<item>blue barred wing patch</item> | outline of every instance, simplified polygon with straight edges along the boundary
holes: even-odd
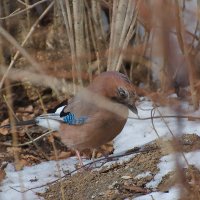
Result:
[[[87,121],[88,117],[84,116],[77,118],[75,115],[75,114],[69,112],[65,117],[63,117],[64,122],[70,125],[81,125],[85,123]]]

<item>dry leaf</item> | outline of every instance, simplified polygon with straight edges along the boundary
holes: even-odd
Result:
[[[28,105],[30,106],[25,107],[24,111],[27,112],[33,112],[33,106],[32,105]]]
[[[1,128],[0,130],[0,134],[5,135],[7,135],[9,132],[10,131],[6,128]]]
[[[59,159],[63,159],[68,158],[72,155],[71,151],[66,152],[62,151],[58,156]]]
[[[24,113],[28,112],[26,113],[31,113],[35,110],[33,110],[33,106],[31,105],[30,105],[26,107],[19,107],[17,111],[22,113],[26,112]]]
[[[71,153],[73,152],[69,151],[66,152],[63,151],[58,154],[58,159],[64,159],[68,158],[73,154]],[[51,160],[55,160],[56,159],[55,155],[54,155],[50,157]]]
[[[39,163],[40,161],[40,159],[32,155],[21,155],[21,159],[23,159],[27,161],[26,166],[30,166],[36,163]]]
[[[5,170],[0,169],[0,183],[3,181],[6,175]]]
[[[7,128],[0,128],[0,134],[5,135],[7,135],[9,133],[9,129]],[[1,123],[1,126],[9,124],[9,119],[7,119],[5,120]]]
[[[35,115],[33,114],[23,114],[22,119],[24,121],[29,120],[35,118]]]
[[[52,136],[59,138],[60,137],[60,133],[57,131],[56,131],[52,133]]]
[[[15,169],[18,171],[23,169],[23,167],[28,165],[28,161],[24,159],[23,159],[19,160],[19,161],[15,163]]]
[[[51,135],[50,135],[47,137],[49,142],[52,143],[54,142],[54,137]]]
[[[21,148],[17,147],[7,147],[7,152],[12,155],[15,155],[13,154],[17,153],[21,152]]]
[[[141,193],[145,194],[148,193],[148,190],[144,188],[137,186],[134,184],[129,185],[129,184],[124,183],[123,189],[124,187],[125,189],[135,193]]]
[[[0,183],[3,181],[6,175],[5,169],[8,164],[7,162],[3,162],[0,168]]]
[[[24,137],[22,136],[26,135],[26,129],[25,129],[21,127],[19,131],[18,130],[17,135],[20,137]]]

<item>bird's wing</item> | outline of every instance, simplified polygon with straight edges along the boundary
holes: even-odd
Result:
[[[57,109],[51,109],[56,111],[54,112],[56,113],[50,113],[41,115],[33,119],[25,121],[17,121],[15,122],[15,126],[19,126],[34,125],[38,125],[47,128],[52,128],[54,130],[58,130],[58,127],[59,123],[64,122],[64,121],[63,117],[67,115],[69,113],[67,113],[61,117],[60,114],[62,111],[66,106],[67,105],[62,105],[61,107],[57,107]],[[11,124],[8,124],[0,126],[0,128],[10,128],[11,126]],[[48,125],[51,124],[50,126]]]
[[[60,124],[61,122],[62,124],[63,120],[60,116],[60,115],[55,113],[51,113],[49,114],[44,114],[39,116],[35,118],[36,124],[40,126],[54,130],[59,130]]]
[[[58,107],[55,113],[50,113],[41,115],[37,117],[36,116],[35,122],[36,120],[37,125],[55,130],[59,130],[60,125],[61,123],[65,123],[69,125],[82,125],[88,122],[88,117],[87,115],[83,115],[79,116],[69,110],[71,109],[67,108],[70,107],[72,108],[72,105],[69,106],[69,104],[65,106]],[[77,109],[73,109],[74,111]]]
[[[65,123],[69,125],[81,125],[87,122],[88,122],[89,115],[87,114],[87,110],[84,109],[84,102],[78,97],[79,98],[75,97],[76,98],[72,98],[67,102],[67,106],[62,103],[60,105],[59,103],[60,107],[58,106],[50,111],[52,113],[43,114],[31,120],[25,121],[16,122],[15,124],[16,126],[33,125],[37,125],[54,130],[59,130],[59,128],[61,123]],[[0,127],[1,128],[9,128],[12,126],[9,124],[1,126]]]

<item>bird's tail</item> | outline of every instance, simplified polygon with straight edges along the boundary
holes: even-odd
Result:
[[[35,119],[33,119],[31,120],[23,121],[15,122],[15,126],[21,126],[32,125],[36,125],[37,123]],[[10,128],[11,126],[11,124],[8,124],[0,126],[0,128]]]

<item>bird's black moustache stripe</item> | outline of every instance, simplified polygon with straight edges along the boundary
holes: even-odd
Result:
[[[64,117],[68,115],[70,112],[66,112],[64,111],[65,107],[60,113],[60,117]]]

